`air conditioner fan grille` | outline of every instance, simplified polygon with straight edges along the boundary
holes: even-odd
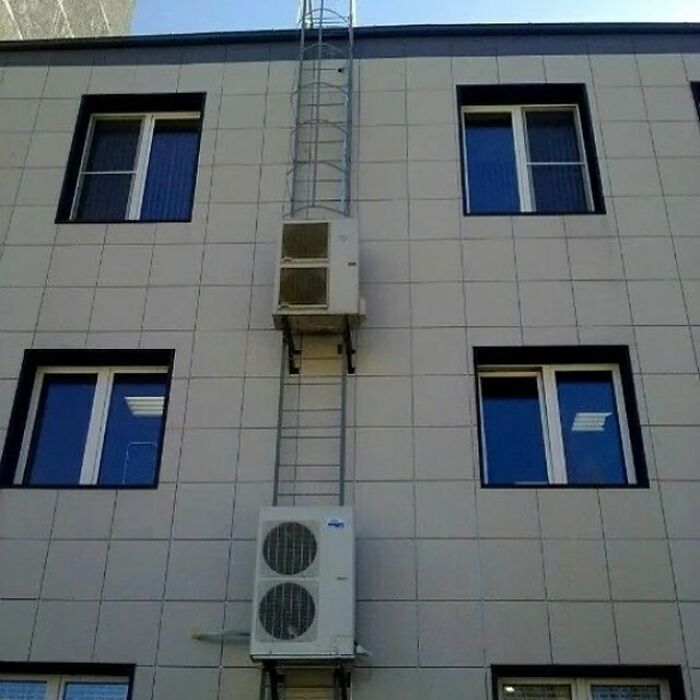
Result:
[[[309,306],[313,307],[324,306],[328,303],[328,271],[326,267],[283,267],[280,272],[280,289],[279,302],[280,306]]]
[[[315,616],[315,605],[312,595],[301,585],[288,582],[276,585],[267,592],[260,601],[258,609],[258,618],[262,626],[271,637],[283,641],[291,641],[303,635],[313,624]]]
[[[283,575],[297,575],[309,567],[315,559],[317,554],[317,540],[313,532],[306,526],[298,522],[284,522],[271,529],[266,535],[263,545],[263,554],[265,561],[273,572]]]

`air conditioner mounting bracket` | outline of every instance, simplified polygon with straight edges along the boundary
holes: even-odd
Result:
[[[301,354],[301,350],[294,345],[294,339],[289,320],[285,317],[283,320],[283,331],[284,343],[288,357],[288,370],[290,375],[294,375],[299,374],[299,368],[297,360]]]
[[[355,366],[354,362],[355,358],[355,350],[353,346],[353,342],[349,319],[346,316],[343,331],[343,342],[346,356],[347,372],[349,374],[355,374]]]

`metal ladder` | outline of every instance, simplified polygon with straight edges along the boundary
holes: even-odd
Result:
[[[307,336],[299,338],[300,347],[297,352],[300,359],[298,373],[292,373],[285,357],[281,363],[279,411],[273,501],[273,505],[343,505],[345,500],[347,375],[344,365],[346,356],[339,338],[332,336]]]
[[[295,128],[293,134],[292,166],[289,172],[289,206],[287,216],[311,219],[329,211],[348,217],[350,210],[351,149],[353,77],[353,42],[354,0],[300,0],[299,20],[300,26],[300,48],[297,73],[297,81],[293,96],[295,107]]]
[[[351,153],[353,78],[353,26],[355,14],[355,0],[299,0],[300,47],[295,89],[293,95],[295,110],[292,161],[287,180],[288,185],[286,217],[300,219],[327,218],[329,212],[337,216],[350,216]],[[355,371],[350,327],[348,322],[342,335],[293,335],[289,324],[285,327],[280,372],[279,410],[274,478],[273,505],[345,505],[347,374]],[[270,662],[264,665],[260,685],[260,700],[349,700],[350,668],[340,664],[335,667],[291,667]]]

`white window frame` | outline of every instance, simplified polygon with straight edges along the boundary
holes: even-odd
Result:
[[[483,453],[484,472],[487,485],[489,481],[489,469],[485,427],[485,417],[481,384],[482,378],[496,378],[500,380],[516,377],[533,377],[537,379],[538,394],[549,485],[568,484],[568,479],[556,381],[557,373],[609,371],[612,377],[621,443],[628,485],[634,485],[637,481],[620,369],[619,364],[575,364],[549,364],[520,366],[516,365],[502,366],[487,365],[478,369],[481,444]],[[529,482],[515,482],[515,485],[530,485]],[[546,486],[539,483],[531,485]]]
[[[53,374],[88,374],[96,376],[95,390],[79,479],[75,485],[93,485],[98,483],[100,465],[115,374],[159,374],[168,375],[170,369],[161,366],[87,366],[41,366],[36,370],[17,469],[15,475],[15,484],[22,484],[27,470],[29,453],[35,426],[41,393],[45,376]]]
[[[67,675],[44,675],[22,674],[0,674],[0,681],[6,682],[25,683],[45,683],[45,691],[44,700],[63,700],[66,685],[74,683],[109,684],[117,684],[126,686],[128,698],[130,687],[130,679],[126,677],[115,676]]]
[[[587,677],[571,678],[549,677],[527,677],[523,678],[515,677],[498,679],[498,700],[509,700],[512,696],[504,690],[508,686],[538,685],[551,686],[568,686],[571,690],[571,700],[592,700],[592,686],[600,685],[607,686],[647,686],[654,685],[660,687],[660,700],[671,700],[670,689],[667,680],[652,677],[646,678],[625,678]]]
[[[201,120],[201,112],[164,112],[118,113],[99,112],[91,115],[85,140],[71,208],[71,221],[79,221],[77,215],[85,175],[128,174],[132,176],[126,214],[124,221],[140,221],[153,137],[156,122],[171,120]],[[107,120],[136,121],[140,122],[139,136],[133,169],[124,171],[87,171],[86,166],[92,146],[95,125],[98,120]],[[195,184],[197,174],[195,168]]]
[[[579,105],[574,103],[564,103],[560,104],[539,104],[462,106],[462,129],[466,131],[467,126],[466,115],[471,114],[510,114],[513,134],[517,180],[520,205],[519,210],[502,214],[538,213],[535,207],[534,188],[530,174],[530,166],[536,163],[530,160],[527,140],[526,113],[532,111],[559,111],[568,110],[573,112],[575,129],[581,160],[576,162],[553,162],[546,165],[578,165],[584,167],[584,183],[586,202],[586,213],[594,210],[590,169],[586,151]],[[467,211],[470,212],[469,189],[469,165],[467,153],[467,138],[462,138],[465,181],[464,193]]]

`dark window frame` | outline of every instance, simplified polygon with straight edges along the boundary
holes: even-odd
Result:
[[[481,488],[492,489],[567,489],[571,490],[592,489],[649,489],[649,480],[631,362],[628,346],[615,345],[589,345],[585,346],[566,346],[544,347],[531,346],[495,347],[474,347],[473,355],[477,421],[477,439]],[[483,440],[479,372],[483,366],[544,365],[555,365],[578,364],[618,365],[619,369],[629,439],[631,448],[635,482],[626,484],[592,483],[496,484],[487,482]]]
[[[664,681],[668,684],[671,700],[686,700],[682,668],[676,665],[555,665],[491,665],[491,687],[493,700],[499,700],[498,690],[500,681],[507,678],[533,678],[547,680],[555,680],[563,678],[583,678],[592,680],[603,679],[631,680],[653,678]]]
[[[586,85],[577,83],[473,85],[457,86],[459,154],[461,177],[462,210],[465,217],[497,217],[510,216],[514,217],[543,216],[600,216],[606,213],[604,197],[589,103]],[[569,211],[515,211],[511,212],[475,213],[468,211],[467,200],[468,179],[465,164],[465,141],[463,108],[468,106],[481,107],[511,105],[539,105],[540,106],[570,104],[577,106],[590,184],[592,209],[588,211],[573,212]]]
[[[43,349],[25,351],[17,385],[4,447],[0,461],[0,488],[19,489],[141,490],[157,488],[159,483],[171,390],[175,350],[150,349],[104,350]],[[19,465],[21,453],[37,371],[45,366],[77,367],[94,366],[162,366],[167,368],[166,391],[158,455],[153,481],[146,484],[80,484],[76,483],[58,484],[37,484],[15,483],[15,478]]]
[[[202,135],[206,93],[164,93],[162,94],[121,94],[83,95],[77,118],[55,219],[55,224],[125,224],[184,223],[191,222],[195,205],[194,199]],[[177,219],[132,219],[81,220],[72,218],[73,204],[91,120],[93,115],[101,113],[122,114],[126,116],[145,112],[199,112],[200,116],[195,162],[195,177],[192,184],[190,213],[188,217]]]

